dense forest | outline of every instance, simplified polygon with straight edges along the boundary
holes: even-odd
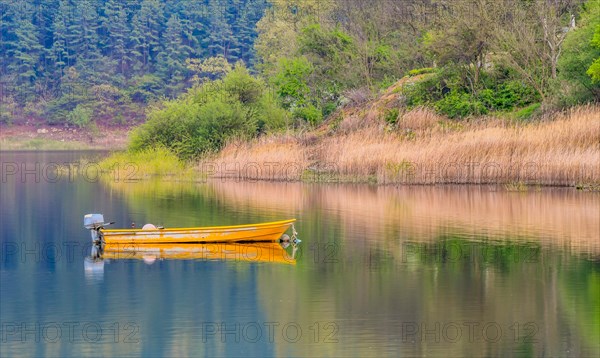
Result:
[[[600,97],[600,2],[596,0],[406,0],[400,1],[378,0],[171,0],[35,0],[2,0],[1,38],[2,122],[12,122],[31,118],[54,123],[70,123],[82,126],[99,122],[121,124],[150,119],[134,136],[133,145],[141,148],[159,143],[190,156],[217,149],[233,134],[247,136],[294,127],[315,126],[342,107],[364,103],[407,76],[415,79],[401,89],[402,101],[382,118],[393,126],[401,108],[428,107],[452,119],[510,113],[523,120],[584,103],[597,102]]]
[[[91,116],[112,118],[118,124],[144,113],[139,104],[145,104],[163,96],[174,97],[190,86],[194,76],[194,60],[220,56],[231,62],[242,61],[252,67],[255,60],[253,43],[257,35],[256,24],[262,17],[267,5],[266,0],[177,0],[0,0],[0,82],[2,87],[3,121],[9,121],[24,116],[45,118],[48,122],[61,122],[70,118],[82,121]]]

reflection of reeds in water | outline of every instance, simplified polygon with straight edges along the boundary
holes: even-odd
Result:
[[[410,127],[396,132],[388,133],[381,130],[381,126],[372,124],[348,133],[342,132],[329,136],[310,135],[302,137],[280,136],[262,138],[251,144],[233,144],[224,149],[211,164],[209,172],[221,177],[253,178],[271,180],[299,180],[308,173],[323,172],[344,180],[376,180],[380,183],[478,183],[503,183],[520,182],[531,184],[572,186],[600,182],[600,168],[597,164],[600,160],[600,109],[596,107],[582,107],[553,121],[530,124],[511,124],[498,120],[489,120],[482,123],[460,124],[442,120],[435,122],[428,115],[415,113],[406,124]],[[422,116],[423,125],[415,125]]]
[[[535,239],[557,246],[566,246],[578,251],[600,253],[600,195],[593,193],[584,193],[569,189],[547,189],[527,193],[496,191],[490,187],[455,186],[451,187],[376,187],[356,185],[314,185],[283,183],[239,183],[216,181],[212,183],[217,195],[223,195],[225,200],[234,204],[294,213],[317,209],[324,215],[336,217],[348,228],[364,228],[366,235],[381,235],[383,228],[398,226],[403,237],[427,240],[447,232],[448,228],[467,235]]]

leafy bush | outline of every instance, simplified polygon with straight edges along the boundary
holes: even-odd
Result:
[[[385,75],[384,76],[381,80],[376,83],[377,87],[381,90],[386,90],[397,82],[399,80],[395,76]]]
[[[447,116],[450,118],[457,118],[466,117],[470,115],[478,115],[487,114],[488,110],[482,101],[480,101],[477,97],[467,93],[454,91],[435,103],[434,106],[438,112]]]
[[[47,116],[47,121],[50,123],[59,123],[63,122],[68,121],[68,117],[71,112],[79,105],[84,103],[88,100],[84,97],[79,95],[71,94],[65,94],[60,97],[52,100],[47,103],[45,107],[45,111],[48,115]]]
[[[321,107],[322,116],[325,117],[326,117],[333,113],[337,109],[339,104],[338,103],[337,101],[327,101],[323,103]]]
[[[130,149],[136,151],[161,145],[172,150],[181,158],[188,159],[220,149],[231,136],[248,137],[255,133],[257,128],[256,119],[252,116],[253,112],[244,107],[240,102],[234,101],[227,103],[219,99],[214,99],[203,105],[178,101],[173,101],[160,111],[151,113],[148,121],[133,132],[130,144]]]
[[[134,85],[130,88],[129,95],[132,100],[136,102],[147,103],[156,98],[161,91],[162,87],[161,79],[157,76],[148,74],[146,75],[134,78],[133,81]]]
[[[593,84],[600,83],[600,56],[599,54],[586,72],[592,79]],[[593,37],[590,44],[596,52],[600,52],[600,24],[597,24],[595,30]],[[600,11],[600,5],[595,5],[599,8],[596,10]],[[590,6],[594,6],[591,3]]]
[[[322,112],[312,104],[307,105],[302,107],[297,108],[293,113],[295,117],[303,120],[309,123],[314,126],[318,125],[322,121],[323,117]]]
[[[0,101],[4,101],[0,105],[0,123],[8,124],[12,124],[14,118],[14,114],[19,106],[12,96],[7,96],[4,98],[0,99]]]
[[[534,102],[540,100],[539,95],[533,88],[519,81],[508,81],[499,84],[496,89],[485,89],[479,92],[478,97],[485,107],[490,110],[509,111],[517,107],[521,107]]]
[[[73,124],[81,128],[88,126],[90,122],[92,115],[92,110],[82,105],[78,105],[67,115],[67,119],[69,123]]]
[[[262,95],[264,85],[262,81],[250,75],[244,65],[241,62],[236,65],[234,70],[230,72],[223,80],[224,89],[228,95],[236,99],[243,104],[255,103]]]
[[[201,155],[219,150],[232,138],[250,138],[262,131],[282,129],[287,124],[288,112],[279,105],[274,95],[264,90],[263,82],[249,74],[246,68],[240,64],[221,80],[211,81],[191,90],[185,95],[176,100],[164,102],[161,108],[150,111],[147,122],[133,132],[130,142],[130,150],[135,152],[159,146],[169,149],[184,159],[192,159]]]
[[[432,76],[428,76],[418,82],[406,85],[402,92],[406,97],[407,105],[410,107],[429,105],[443,98],[444,94],[450,91],[446,86],[445,75],[442,71]]]
[[[472,93],[471,87],[464,83],[452,68],[447,67],[413,84],[407,85],[403,90],[407,105],[411,108],[419,106],[433,106],[438,113],[446,115],[451,118],[460,118],[472,115],[482,115],[494,111],[508,111],[540,101],[539,95],[533,88],[518,80],[513,80],[513,74],[500,71],[493,73],[483,73],[481,86],[490,86]]]
[[[259,105],[259,109],[257,112],[257,126],[259,132],[272,132],[285,129],[289,121],[290,114],[288,111],[281,107],[274,95],[270,93],[265,93],[260,100]]]

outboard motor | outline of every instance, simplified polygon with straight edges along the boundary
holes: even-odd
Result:
[[[93,243],[96,244],[100,243],[101,239],[101,234],[100,230],[109,225],[114,224],[114,222],[104,222],[103,214],[88,214],[84,216],[84,227],[89,230],[90,230]]]

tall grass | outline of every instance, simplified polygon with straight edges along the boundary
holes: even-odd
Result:
[[[101,172],[107,177],[113,178],[119,182],[126,182],[132,180],[146,179],[152,177],[162,177],[169,176],[181,178],[189,177],[192,173],[188,166],[171,151],[163,147],[157,147],[136,151],[128,151],[115,153],[101,161],[99,164]]]
[[[458,183],[462,184],[513,183],[517,182],[527,185],[550,185],[571,186],[600,183],[600,106],[587,106],[574,109],[555,118],[531,123],[527,123],[496,118],[488,118],[466,122],[455,122],[436,115],[424,109],[418,109],[399,117],[395,130],[388,130],[384,123],[365,118],[363,126],[352,123],[353,131],[339,131],[329,134],[318,132],[300,135],[275,135],[248,142],[229,143],[212,161],[202,161],[201,166],[211,165],[212,174],[218,177],[232,177],[244,179],[289,180],[300,180],[308,171],[349,181],[368,181],[375,178],[378,183],[439,184]]]

